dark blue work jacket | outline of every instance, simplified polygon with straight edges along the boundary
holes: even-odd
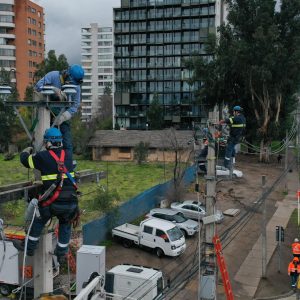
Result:
[[[44,150],[32,155],[26,152],[22,152],[20,155],[20,160],[23,165],[27,168],[38,169],[41,173],[41,180],[42,178],[44,192],[55,182],[57,182],[57,177],[59,173],[58,168],[57,162],[55,160],[47,150]],[[72,183],[65,173],[63,186],[60,195],[56,201],[62,202],[73,201],[77,201],[76,191]],[[65,150],[65,159],[64,164],[70,174],[74,177],[73,167],[73,163],[71,158],[70,151]],[[57,149],[52,149],[55,154],[60,158],[61,152],[61,148]]]

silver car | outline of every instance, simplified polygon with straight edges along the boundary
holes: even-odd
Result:
[[[176,211],[172,209],[164,208],[156,208],[151,210],[147,216],[148,217],[153,217],[173,222],[182,232],[184,236],[191,236],[198,232],[199,228],[198,223],[195,221],[186,218],[183,214],[183,213]]]
[[[171,204],[171,208],[177,211],[182,212],[185,217],[198,220],[199,217],[200,221],[205,215],[206,217],[206,212],[204,207],[201,202],[199,203],[196,201],[191,200],[187,200],[183,202],[175,202]],[[217,223],[221,223],[223,221],[224,217],[224,216],[222,212],[223,211],[217,210],[215,214]]]

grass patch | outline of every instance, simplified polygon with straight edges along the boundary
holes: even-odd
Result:
[[[145,190],[169,180],[172,178],[172,164],[152,163],[147,163],[139,165],[134,162],[109,162],[85,160],[80,157],[76,157],[77,163],[76,171],[90,169],[94,171],[106,171],[107,177],[101,180],[99,184],[109,191],[115,189],[120,197],[118,205],[137,195]],[[0,155],[0,185],[4,185],[29,180],[34,180],[33,171],[27,169],[20,163],[18,155],[9,161],[5,161],[3,155]],[[104,213],[99,209],[93,209],[91,203],[94,199],[97,191],[97,183],[86,183],[79,186],[79,190],[83,193],[79,200],[80,207],[84,212],[81,218],[83,224],[99,217]],[[1,213],[1,217],[5,217],[7,222],[18,225],[24,223],[25,202],[21,200],[16,203],[15,201],[4,204],[0,206]]]
[[[113,244],[112,240],[105,240],[101,242],[100,245],[100,246],[111,247]]]
[[[299,210],[295,209],[292,214],[290,218],[290,222],[294,225],[298,226],[298,211]]]

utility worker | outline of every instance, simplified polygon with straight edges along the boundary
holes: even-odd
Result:
[[[230,130],[229,137],[225,151],[224,166],[226,168],[230,168],[230,163],[232,156],[234,159],[235,155],[235,145],[239,143],[244,133],[244,132],[246,125],[246,120],[242,113],[242,108],[239,106],[234,106],[233,109],[233,116],[228,118],[229,119],[222,120],[221,119],[220,124],[226,124],[230,126]]]
[[[300,271],[299,257],[294,257],[292,261],[289,263],[288,270],[288,274],[291,278],[291,285],[292,287],[296,287],[297,282]]]
[[[77,187],[74,180],[73,165],[69,150],[62,149],[62,135],[58,128],[51,128],[46,130],[44,136],[45,150],[32,154],[32,147],[25,148],[20,155],[20,162],[27,168],[34,168],[40,171],[43,184],[43,194],[39,199],[39,209],[40,217],[35,217],[30,231],[28,234],[27,255],[32,256],[37,247],[40,235],[46,223],[55,215],[59,221],[59,226],[58,241],[54,253],[57,257],[59,262],[63,261],[67,252],[71,234],[71,222],[78,214],[78,201],[76,191]],[[19,251],[24,251],[24,242],[15,240],[14,245]]]
[[[208,141],[206,137],[204,137],[203,140],[203,144],[204,146],[200,153],[198,157],[198,163],[199,171],[203,172],[205,174],[207,174],[207,170],[206,165],[208,150]],[[201,172],[197,172],[199,173]]]
[[[69,67],[68,69],[61,72],[59,71],[52,71],[48,73],[42,78],[39,80],[35,86],[35,90],[40,93],[44,86],[53,86],[55,89],[55,95],[51,95],[50,98],[51,101],[66,101],[66,95],[60,90],[64,84],[71,84],[76,85],[76,94],[72,95],[73,105],[60,115],[60,117],[55,121],[55,125],[59,127],[63,137],[63,145],[64,149],[73,150],[72,143],[71,131],[69,122],[68,122],[71,118],[77,111],[80,105],[81,99],[81,90],[80,86],[83,80],[84,74],[84,70],[80,65],[74,64]],[[59,113],[60,109],[55,108],[51,110],[56,117]]]
[[[294,243],[292,243],[292,252],[294,257],[296,257],[300,258],[300,245],[299,240],[300,239],[296,238],[294,239]]]

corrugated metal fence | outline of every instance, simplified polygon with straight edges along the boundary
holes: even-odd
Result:
[[[105,215],[99,219],[93,221],[88,223],[83,226],[83,243],[89,245],[97,245],[106,239],[112,228],[113,227],[129,222],[131,222],[141,216],[149,212],[152,208],[157,207],[160,202],[165,196],[171,183],[171,181],[161,184],[157,185],[147,190],[135,197],[122,204],[115,213],[112,213]],[[185,173],[184,179],[184,183],[187,185],[194,181],[195,175],[195,168],[194,166],[187,169]]]

